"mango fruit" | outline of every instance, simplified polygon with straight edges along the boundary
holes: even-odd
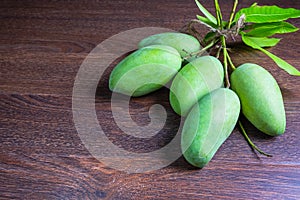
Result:
[[[212,56],[204,56],[195,59],[183,67],[175,77],[172,83],[170,90],[170,95],[169,97],[171,106],[176,113],[180,115],[185,116],[195,103],[205,95],[214,90],[221,87],[223,83],[224,75],[223,67],[220,61],[216,58]]]
[[[220,147],[229,136],[234,128],[238,119],[240,111],[240,102],[238,97],[232,90],[225,88],[219,88],[206,95],[192,108],[185,121],[182,130],[181,145],[181,149],[186,160],[194,166],[201,168],[205,166],[212,158]]]
[[[138,47],[140,48],[151,45],[165,45],[170,46],[174,48],[180,53],[181,57],[184,57],[193,52],[199,51],[201,47],[199,41],[194,37],[190,35],[182,33],[172,32],[167,32],[165,33],[156,34],[145,38],[139,42]]]
[[[179,70],[181,67],[181,62],[182,60],[177,50],[171,47],[163,45],[151,45],[140,49],[134,52],[121,61],[113,70],[110,75],[109,82],[109,87],[111,91],[123,94],[130,96],[141,96],[147,94],[156,90],[160,88],[170,81]]]
[[[256,128],[265,133],[269,135],[274,136],[280,135],[284,133],[286,125],[286,121],[284,105],[282,95],[279,87],[276,81],[270,73],[266,70],[260,66],[255,64],[250,63],[246,63],[238,67],[231,75],[231,85],[232,89],[236,92],[240,99],[242,108],[242,112],[245,116]]]

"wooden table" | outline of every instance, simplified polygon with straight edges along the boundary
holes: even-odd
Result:
[[[300,199],[300,79],[289,75],[275,66],[271,60],[262,54],[240,45],[232,49],[233,60],[236,65],[246,62],[254,62],[268,69],[276,78],[282,90],[285,104],[287,120],[287,128],[284,135],[274,138],[263,135],[247,122],[246,127],[252,140],[265,151],[274,155],[271,159],[254,153],[237,129],[221,147],[210,163],[201,170],[193,168],[181,157],[167,167],[146,173],[127,173],[113,169],[93,157],[82,142],[74,125],[72,111],[72,94],[74,81],[80,66],[91,50],[104,40],[120,32],[139,27],[162,27],[178,30],[199,12],[192,0],[181,1],[169,0],[138,1],[134,0],[122,1],[55,1],[37,0],[29,1],[3,0],[0,4],[0,126],[1,135],[0,158],[0,199],[130,199],[296,199]],[[110,67],[102,77],[98,85],[96,96],[96,111],[99,123],[114,144],[134,152],[149,152],[161,148],[169,143],[177,132],[180,119],[171,109],[168,102],[168,90],[164,88],[148,96],[131,100],[130,109],[133,120],[142,125],[149,123],[148,110],[151,105],[158,103],[164,106],[168,114],[168,119],[164,128],[155,137],[146,140],[129,137],[123,134],[114,122],[110,108],[110,100],[111,94],[107,88]],[[300,32],[281,36],[282,40],[278,46],[269,50],[300,69]],[[260,4],[276,4],[283,7],[292,7],[300,9],[300,1],[288,0],[259,0]],[[231,6],[228,1],[222,0],[224,16],[228,17]],[[239,6],[249,6],[254,1],[242,0]],[[209,10],[213,10],[213,1],[206,1],[205,5]],[[289,21],[300,28],[300,20],[294,19]]]

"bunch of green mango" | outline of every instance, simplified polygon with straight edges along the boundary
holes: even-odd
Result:
[[[176,113],[186,118],[183,126],[181,140],[181,149],[186,160],[193,165],[202,168],[208,163],[233,130],[238,120],[241,111],[251,123],[261,131],[269,135],[274,136],[281,135],[285,130],[286,123],[284,106],[282,96],[278,84],[271,74],[261,67],[255,64],[243,64],[231,73],[231,89],[223,88],[224,78],[224,72],[222,64],[217,58],[210,56],[193,57],[187,64],[181,67],[185,57],[191,53],[200,51],[201,47],[197,39],[187,34],[170,32],[153,35],[142,40],[138,45],[139,49],[134,52],[121,61],[112,71],[109,80],[109,87],[111,91],[121,93],[127,95],[136,97],[148,94],[162,87],[172,80],[169,99],[171,106]]]
[[[144,95],[152,92],[162,87],[174,77],[181,68],[183,58],[190,52],[194,52],[200,50],[201,46],[197,39],[187,34],[169,32],[171,33],[163,33],[150,36],[142,40],[138,45],[139,49],[131,54],[119,63],[113,70],[110,76],[109,85],[110,90],[116,92],[135,97]]]

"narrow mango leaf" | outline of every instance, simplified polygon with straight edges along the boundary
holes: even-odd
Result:
[[[195,0],[195,2],[197,5],[199,9],[203,14],[203,15],[207,17],[207,19],[209,19],[213,24],[217,25],[217,21],[215,17],[207,10],[205,8],[198,0]]]
[[[242,39],[245,44],[253,48],[261,51],[270,57],[278,66],[279,67],[287,72],[291,75],[300,76],[300,71],[299,71],[294,67],[282,59],[264,49],[257,44],[254,39],[243,34],[242,35]]]
[[[250,40],[260,47],[271,47],[276,45],[280,40],[281,39],[275,38],[259,37],[251,37],[246,34],[244,37],[247,37],[248,40]]]
[[[246,17],[245,22],[262,23],[274,22],[278,22],[286,20],[290,18],[296,18],[300,17],[300,10],[292,8],[281,8],[277,6],[251,6],[253,7],[244,8],[240,10],[236,13],[234,21],[236,22],[243,13]]]
[[[275,34],[281,34],[295,32],[300,29],[287,22],[274,22],[272,23],[267,23],[257,24],[253,24],[251,27],[252,30],[246,33],[246,35],[250,36],[259,37],[267,37],[271,36]]]
[[[260,50],[271,58],[279,67],[287,72],[292,75],[299,76],[300,76],[300,71],[299,71],[294,67],[282,59],[273,54],[266,50],[262,48]]]
[[[197,15],[197,19],[201,21],[202,23],[208,27],[213,28],[211,29],[216,29],[219,27],[217,25],[212,22],[207,18],[199,15]]]

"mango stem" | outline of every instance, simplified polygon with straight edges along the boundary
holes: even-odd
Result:
[[[227,58],[230,65],[232,69],[233,70],[237,69],[236,68],[233,63],[231,59],[231,58],[227,52],[226,56],[227,54]]]
[[[199,50],[194,52],[189,53],[187,56],[183,57],[183,61],[184,60],[188,59],[194,56],[195,55],[199,56],[201,55],[206,51],[215,45],[217,42],[216,40],[213,40],[211,43]],[[183,49],[183,52],[184,50],[187,54],[188,52]]]
[[[238,0],[235,0],[234,3],[230,17],[227,29],[230,29],[231,27],[232,22],[235,14],[238,3]]]
[[[246,139],[246,140],[251,147],[251,148],[255,150],[261,154],[268,157],[272,157],[272,155],[271,155],[267,153],[266,153],[257,147],[251,140],[247,134],[240,120],[239,119],[239,123],[238,121],[241,130],[242,132],[242,133]]]
[[[223,49],[223,53],[224,61],[223,60],[224,66],[225,80],[226,84],[226,88],[230,88],[230,83],[228,71],[228,59],[227,61],[228,54],[226,45],[226,41],[225,36],[224,37],[222,34],[221,39],[222,44],[221,44]]]

